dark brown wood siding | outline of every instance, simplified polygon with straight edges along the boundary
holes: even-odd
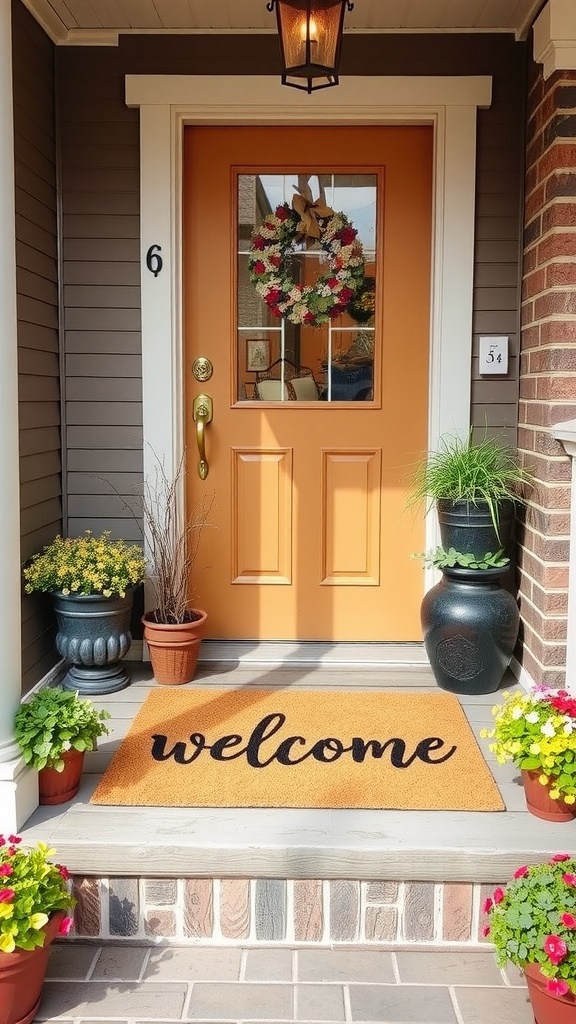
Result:
[[[65,450],[68,503],[68,532],[73,536],[88,528],[98,531],[109,528],[114,536],[141,542],[141,530],[132,512],[142,479],[142,393],[141,376],[139,230],[139,114],[124,105],[124,59],[119,49],[91,50],[58,51],[62,169],[62,219],[66,436]]]
[[[54,46],[20,1],[12,4],[13,36],[16,232],[19,397],[21,546],[23,561],[52,540],[62,528],[60,399],[57,198],[54,80]],[[22,599],[22,668],[24,693],[58,660],[54,645],[54,621],[48,597],[33,595]]]

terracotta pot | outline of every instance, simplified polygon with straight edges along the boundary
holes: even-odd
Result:
[[[45,929],[44,945],[31,951],[17,950],[12,953],[0,952],[0,1024],[29,1024],[37,1015],[48,961],[51,943],[58,933],[60,924],[65,916],[64,912],[59,911],[51,917]]]
[[[66,765],[61,773],[48,766],[38,772],[39,781],[39,801],[41,805],[51,805],[63,803],[72,799],[78,792],[83,769],[84,753],[74,750],[69,750],[62,755]]]
[[[522,770],[521,774],[524,787],[527,809],[534,815],[545,820],[555,822],[564,822],[573,820],[576,816],[576,805],[568,805],[562,799],[554,800],[549,795],[549,787],[542,785],[539,781],[540,771],[530,771]]]
[[[142,618],[144,629],[144,640],[148,646],[155,681],[164,685],[178,685],[188,683],[194,678],[201,640],[204,632],[207,615],[203,610],[191,609],[196,618],[181,624],[164,624],[153,621],[153,612],[146,613]]]
[[[537,965],[527,964],[524,968],[525,975],[535,1020],[535,1024],[576,1024],[576,997],[571,992],[564,996],[558,996],[548,992],[546,988],[547,980],[541,973]]]

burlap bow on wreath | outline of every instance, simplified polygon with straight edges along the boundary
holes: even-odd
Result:
[[[335,212],[324,201],[321,197],[314,201],[309,189],[304,190],[294,186],[297,190],[292,200],[292,206],[300,219],[296,226],[297,233],[296,240],[301,242],[305,237],[314,240],[320,240],[322,232],[317,218],[331,218]]]

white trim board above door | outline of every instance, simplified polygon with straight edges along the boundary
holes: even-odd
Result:
[[[435,137],[434,227],[429,389],[429,448],[434,448],[443,433],[467,433],[470,417],[471,350],[477,108],[491,106],[491,77],[350,77],[335,89],[309,95],[284,88],[275,76],[126,76],[126,105],[140,108],[142,338],[144,474],[151,477],[154,458],[161,458],[168,474],[177,463],[183,446],[183,357],[181,304],[181,200],[182,136],[184,124],[433,124]],[[158,260],[145,260],[151,251],[162,257],[162,270],[156,274]],[[428,516],[429,545],[435,543],[435,525]]]

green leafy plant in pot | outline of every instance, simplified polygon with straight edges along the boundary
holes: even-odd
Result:
[[[569,853],[555,854],[547,863],[520,866],[505,887],[498,886],[483,906],[488,919],[483,934],[493,943],[497,964],[502,967],[511,962],[524,971],[535,1019],[540,1024],[576,1024],[576,862]]]
[[[204,530],[209,524],[208,520],[213,501],[207,498],[191,509],[185,509],[182,498],[185,457],[184,452],[173,476],[167,474],[162,463],[156,460],[153,478],[146,482],[142,507],[145,537],[148,556],[148,577],[153,597],[153,608],[143,615],[144,639],[147,643],[155,679],[158,683],[169,685],[188,683],[194,678],[200,645],[207,619],[207,612],[196,607],[193,598],[199,548]]]
[[[72,666],[63,683],[65,687],[89,695],[113,692],[129,685],[129,675],[121,661],[131,646],[130,622],[134,587],[144,580],[145,564],[142,548],[122,540],[113,540],[109,530],[96,537],[90,530],[76,538],[57,537],[40,552],[34,555],[23,570],[26,593],[50,593],[58,624],[56,643],[57,650]]]
[[[69,871],[64,867],[49,860],[55,852],[40,842],[34,847],[25,847],[18,835],[0,836],[0,1024],[30,1024],[37,1014],[48,960],[50,943],[59,935],[68,935],[73,923],[71,912],[76,902],[70,892]]]
[[[105,721],[111,717],[107,711],[96,709],[90,699],[80,697],[77,692],[56,686],[43,688],[21,705],[15,716],[14,727],[15,736],[26,764],[38,770],[40,803],[45,804],[63,803],[73,798],[78,790],[82,773],[85,752],[92,750],[98,737],[109,733]]]

